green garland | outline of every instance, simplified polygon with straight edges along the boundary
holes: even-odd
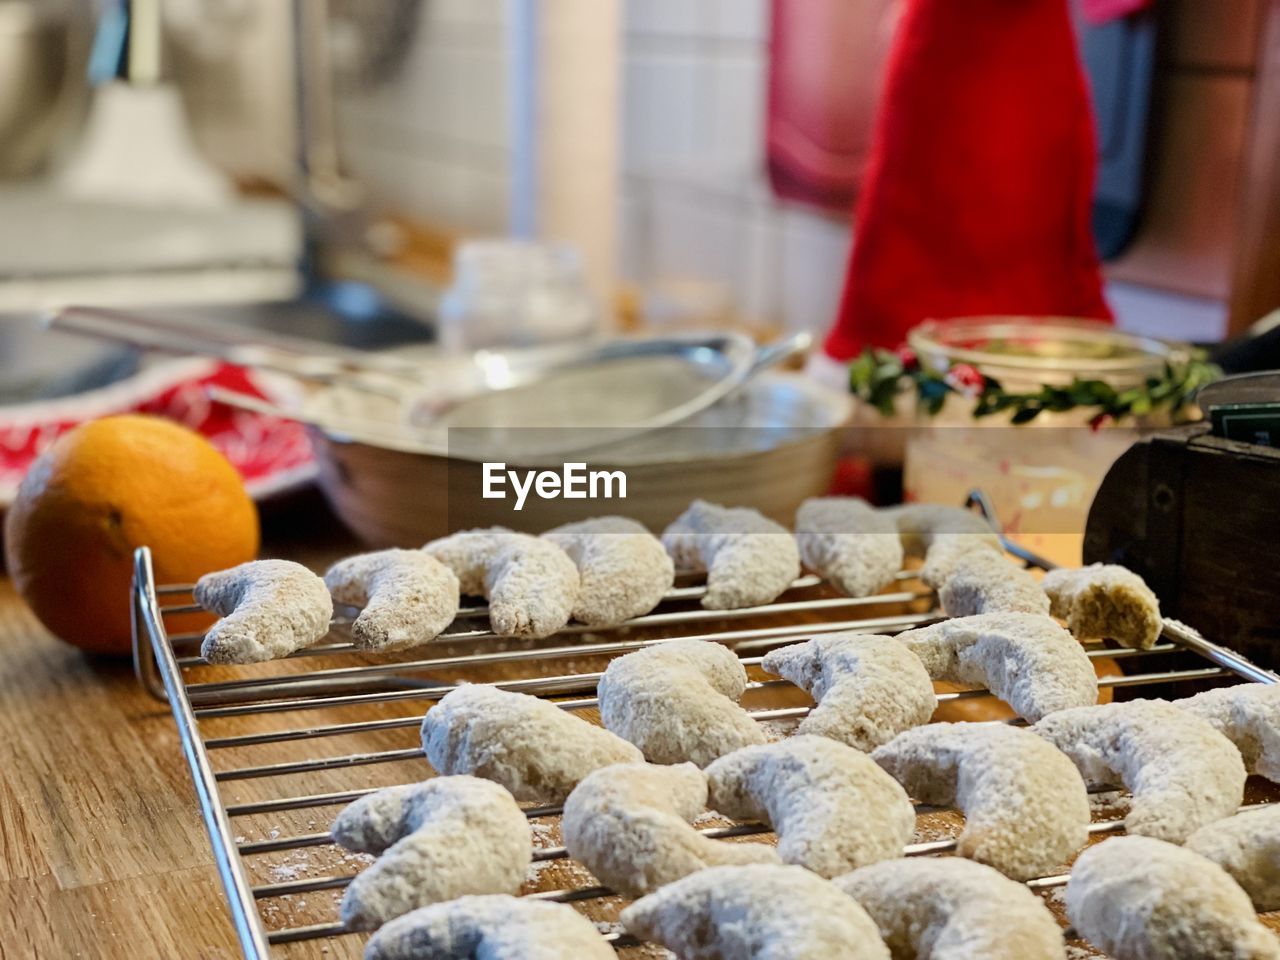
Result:
[[[1166,363],[1161,374],[1150,376],[1141,384],[1121,391],[1101,380],[1077,378],[1064,387],[1045,385],[1024,394],[1005,390],[996,379],[984,375],[970,364],[954,363],[941,371],[921,362],[910,348],[904,347],[896,351],[868,347],[850,365],[850,385],[854,394],[886,416],[894,415],[898,396],[914,392],[921,410],[932,417],[941,411],[953,393],[974,401],[972,415],[975,419],[1008,412],[1012,424],[1027,424],[1044,412],[1062,412],[1083,408],[1096,410],[1089,422],[1094,429],[1129,416],[1141,417],[1163,408],[1176,415],[1201,387],[1223,376],[1220,368],[1207,360],[1204,351],[1196,350],[1185,363]]]

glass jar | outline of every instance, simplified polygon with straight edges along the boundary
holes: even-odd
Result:
[[[1097,411],[1093,407],[1042,413],[1028,425],[1012,425],[1005,414],[974,420],[971,403],[952,395],[936,417],[916,416],[905,443],[904,486],[908,500],[961,504],[970,489],[981,488],[989,494],[1006,529],[1029,548],[1061,563],[1079,563],[1085,523],[1094,494],[1110,466],[1137,438],[1139,431],[1168,424],[1170,412],[1162,410],[1135,423],[1095,430],[1088,423]],[[941,371],[956,363],[968,363],[1012,393],[1032,392],[1044,385],[1067,386],[1075,379],[1096,379],[1122,390],[1141,384],[1148,376],[1163,374],[1166,363],[1180,364],[1190,358],[1187,346],[1134,335],[1097,322],[1062,318],[987,317],[925,322],[911,333],[908,342],[922,363]]]
[[[440,342],[447,351],[458,352],[476,349],[534,345],[581,338],[597,333],[600,317],[587,290],[579,253],[570,247],[501,239],[464,242],[454,253],[454,278],[440,305]]]

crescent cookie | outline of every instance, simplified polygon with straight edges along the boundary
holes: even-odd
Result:
[[[459,608],[459,581],[452,571],[430,555],[418,550],[390,549],[346,558],[331,566],[325,574],[324,581],[335,602],[363,608],[352,624],[352,638],[358,648],[373,650],[392,650],[415,646],[435,639],[453,622]]]
[[[349,929],[372,929],[415,909],[468,894],[517,893],[525,880],[532,856],[532,840],[528,820],[509,792],[496,784],[467,776],[438,777],[421,783],[384,789],[356,800],[339,814],[331,830],[334,840],[348,850],[378,854],[378,859],[354,878],[343,896],[339,914]]]
[[[926,565],[922,572],[922,581],[937,590],[940,604],[945,613],[953,617],[964,617],[983,614],[1024,613],[1048,616],[1051,604],[1039,582],[1026,570],[1011,563],[1000,553],[984,548],[964,552],[948,561],[946,578],[939,579],[937,561]]]
[[[907,556],[927,557],[934,547],[950,544],[963,544],[970,548],[985,547],[997,552],[1003,549],[998,535],[982,517],[967,509],[933,504],[910,503],[887,508],[880,512],[894,522]]]
[[[1099,842],[1080,855],[1072,869],[1066,892],[1066,914],[1077,931],[1116,960],[1277,960],[1280,956],[1280,940],[1260,923],[1246,893],[1216,864],[1192,851],[1149,837],[1125,836]]]
[[[1068,632],[1048,616],[1023,613],[1000,613],[958,618],[898,634],[897,639],[920,658],[932,679],[985,687],[1008,704],[1020,717],[1033,722],[1054,711],[1095,704],[1098,696],[1097,674],[1085,650]]]
[[[580,581],[578,569],[566,553],[552,542],[499,527],[458,532],[427,544],[423,550],[452,570],[459,580],[462,595],[487,597],[491,628],[497,635],[539,639],[551,635],[566,625],[578,600]]]
[[[581,580],[580,592],[573,613],[574,620],[593,627],[613,626],[654,610],[674,582],[674,565],[659,540],[638,522],[621,516],[605,516],[562,525],[544,533],[542,537],[563,549],[578,568]]]
[[[616,953],[591,921],[568,905],[541,900],[495,895],[464,897],[411,912],[383,926],[367,943],[363,960],[570,960],[616,960]]]
[[[622,911],[621,922],[633,935],[655,941],[673,952],[682,960],[890,960],[890,955],[870,917],[860,905],[828,881],[799,867],[757,865],[711,868],[676,881],[643,898]]]
[[[301,564],[283,560],[256,560],[200,577],[193,590],[194,602],[222,617],[206,634],[201,647],[201,656],[210,663],[253,663],[284,657],[323,638],[328,632],[333,615],[333,602],[323,580]]]
[[[895,960],[1064,960],[1062,929],[1041,899],[1024,886],[981,864],[953,857],[917,857],[885,861],[859,869],[835,880],[835,885],[860,903],[876,923]]]
[[[770,603],[785,591],[800,573],[800,558],[795,538],[783,527],[751,508],[727,508],[696,499],[663,533],[662,542],[678,568],[707,571],[707,591],[701,602],[707,609],[736,609]]]
[[[1079,639],[1110,639],[1125,647],[1148,650],[1155,645],[1164,626],[1157,597],[1138,575],[1119,565],[1095,563],[1081,568],[1061,568],[1049,571],[1042,581],[1043,590],[1050,599],[1052,615],[1065,621],[1071,632]]]
[[[748,683],[745,669],[732,649],[712,641],[685,639],[662,642],[612,660],[597,685],[598,706],[604,727],[640,748],[646,758],[653,763],[676,763],[691,761],[701,767],[720,756],[744,746],[766,742],[764,730],[738,703]]]
[[[717,760],[707,768],[712,808],[735,820],[759,820],[771,826],[778,838],[777,851],[784,862],[802,866],[827,879],[861,866],[902,855],[916,828],[915,809],[903,788],[864,753],[828,738],[801,735],[766,745],[746,747]]]
[[[914,799],[930,805],[957,805],[965,815],[965,826],[957,840],[957,854],[990,865],[1008,877],[1019,880],[1042,876],[1069,859],[1087,841],[1090,812],[1086,786],[1069,758],[1027,730],[998,723],[937,723],[909,730],[873,753],[871,757],[895,778]]]
[[[1246,891],[1259,913],[1280,910],[1280,805],[1273,804],[1261,809],[1245,811],[1201,828],[1191,835],[1186,842],[1186,848],[1211,860],[1224,869]]]
[[[818,703],[798,726],[798,733],[828,737],[864,751],[871,751],[905,730],[928,722],[938,703],[930,676],[918,656],[894,638],[848,632],[825,635],[769,652],[762,660],[762,668],[768,673],[781,676],[808,692]]]
[[[892,582],[902,568],[904,553],[893,519],[877,511],[860,499],[849,497],[819,497],[805,500],[798,509],[795,522],[795,534],[801,557],[805,565],[849,597],[864,597],[877,593]]]
[[[1118,776],[1133,796],[1125,825],[1127,832],[1181,844],[1197,828],[1235,813],[1242,800],[1246,774],[1239,751],[1207,722],[1162,700],[1136,700],[1060,711],[1041,720],[1031,729],[1070,756],[1088,782],[1113,784]]]
[[[562,801],[585,776],[596,769],[613,764],[642,761],[640,750],[618,737],[538,697],[505,691],[488,684],[467,684],[454,689],[426,712],[421,729],[425,756],[439,774],[469,774],[491,780],[507,788],[517,799],[552,803]]]
[[[956,563],[969,552],[986,552],[1002,556],[1003,548],[999,537],[985,520],[967,509],[929,504],[910,503],[883,509],[879,512],[895,524],[906,556],[924,558],[921,574],[926,583],[936,589],[949,577]]]
[[[1235,744],[1240,751],[1248,771],[1280,784],[1280,686],[1257,683],[1244,683],[1235,686],[1213,689],[1183,700],[1175,701],[1174,705],[1204,719]]]
[[[624,896],[637,897],[710,866],[756,863],[779,863],[778,853],[769,845],[757,843],[732,843],[705,837],[690,824],[707,809],[707,776],[692,763],[670,766],[643,764],[615,765],[592,773],[572,792],[564,805],[562,830],[567,853],[584,864],[602,882]]]

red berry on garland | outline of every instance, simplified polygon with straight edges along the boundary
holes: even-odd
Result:
[[[846,455],[839,459],[827,493],[830,496],[854,496],[875,503],[875,488],[872,468],[870,460],[864,456]]]
[[[979,395],[985,386],[987,380],[976,368],[969,364],[960,363],[952,366],[944,377],[947,386],[969,398],[973,398]]]
[[[1102,412],[1097,414],[1088,421],[1091,430],[1095,432],[1108,425],[1115,420],[1109,413]]]
[[[915,351],[909,346],[904,345],[897,348],[895,353],[905,372],[910,373],[916,371],[919,367],[919,360]]]

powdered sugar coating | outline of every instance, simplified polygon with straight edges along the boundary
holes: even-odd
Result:
[[[956,618],[899,634],[897,639],[919,657],[932,679],[985,687],[1031,723],[1056,710],[1096,704],[1098,694],[1097,673],[1082,646],[1051,617],[1024,613],[998,613]]]
[[[879,511],[896,525],[906,556],[924,557],[922,579],[936,590],[950,577],[958,563],[971,552],[1001,554],[1003,549],[998,536],[984,519],[970,510],[932,504],[909,503]]]
[[[1280,685],[1245,683],[1234,686],[1214,689],[1174,702],[1175,706],[1201,717],[1236,745],[1249,772],[1258,774],[1280,784]]]
[[[1280,956],[1280,941],[1258,921],[1247,895],[1217,864],[1189,850],[1149,837],[1125,836],[1098,843],[1083,853],[1074,864],[1066,892],[1066,914],[1075,928],[1088,940],[1117,960],[1277,960]]]
[[[795,522],[795,535],[803,563],[848,596],[863,597],[877,593],[891,582],[902,568],[904,552],[895,524],[891,518],[873,509],[861,499],[849,497],[819,497],[805,500],[798,509]]]
[[[1162,700],[1135,700],[1060,711],[1041,720],[1031,729],[1070,756],[1088,782],[1113,785],[1118,776],[1132,794],[1131,809],[1125,820],[1126,832],[1181,843],[1199,827],[1233,814],[1242,801],[1246,772],[1239,751],[1205,720]]]
[[[518,893],[532,859],[532,838],[527,819],[509,792],[496,784],[468,776],[450,776],[382,790],[356,800],[339,814],[331,830],[334,840],[348,850],[381,855],[376,861],[354,878],[344,894],[340,910],[342,920],[350,929],[373,929],[412,910],[468,894]]]
[[[1023,884],[1010,880],[985,865],[957,858],[918,857],[880,862],[835,879],[836,886],[859,902],[876,923],[895,960],[1063,960],[1065,953],[1061,928],[1041,899]]]
[[[871,751],[906,729],[928,722],[938,704],[930,676],[917,656],[894,638],[846,632],[820,636],[805,642],[770,651],[761,661],[764,671],[781,676],[808,692],[818,704],[800,723],[797,732],[832,738],[862,751]]]
[[[452,571],[433,557],[419,550],[390,549],[346,558],[331,566],[323,579],[335,602],[363,608],[352,625],[352,638],[357,647],[372,650],[392,650],[415,646],[433,640],[453,622],[459,608],[459,581]]]
[[[959,555],[947,554],[946,566],[949,572],[940,583],[937,578],[940,567],[937,562],[926,566],[922,578],[937,589],[940,604],[944,612],[953,617],[964,617],[984,614],[1023,613],[1049,616],[1050,602],[1039,583],[1028,571],[1009,562],[1002,554],[984,547],[965,551]]]
[[[566,553],[552,542],[499,527],[493,527],[459,532],[427,544],[423,549],[452,570],[458,578],[463,595],[482,596],[488,598],[491,628],[497,635],[530,638],[550,636],[567,625],[578,598],[580,580],[577,568]]]
[[[778,838],[777,851],[784,862],[802,866],[827,879],[877,861],[901,856],[916,830],[915,808],[901,786],[864,753],[825,737],[801,735],[766,745],[747,747],[718,759],[707,768],[711,807],[736,820],[759,820],[771,825]]]
[[[639,937],[653,940],[673,951],[682,960],[878,960],[890,960],[890,954],[866,910],[831,883],[797,866],[721,866],[695,873],[637,901],[622,912],[621,919],[627,930]]]
[[[1163,627],[1158,598],[1138,575],[1119,565],[1096,563],[1082,568],[1059,568],[1048,572],[1042,582],[1043,590],[1050,599],[1052,615],[1066,621],[1068,627],[1079,640],[1107,638],[1129,648],[1148,649],[1156,644]]]
[[[1201,828],[1192,834],[1186,842],[1186,848],[1210,859],[1224,869],[1246,891],[1259,913],[1280,910],[1280,804],[1273,803],[1261,809],[1244,811]]]
[[[663,545],[680,569],[707,570],[707,592],[701,604],[708,609],[735,609],[770,603],[785,591],[800,573],[799,551],[794,536],[783,527],[751,508],[727,508],[696,499],[684,513],[667,527],[662,537]]]
[[[518,799],[545,802],[560,802],[593,770],[616,763],[638,762],[643,759],[638,749],[620,738],[538,697],[505,691],[488,684],[467,684],[450,692],[425,714],[421,737],[428,760],[439,774],[471,774],[503,785]]]
[[[1087,840],[1090,810],[1085,784],[1068,757],[1027,730],[998,723],[937,723],[909,730],[873,753],[871,757],[894,777],[919,802],[938,805],[956,804],[965,814],[966,824],[957,841],[957,854],[987,864],[1015,880],[1046,875],[1082,847]]]
[[[747,745],[765,743],[765,731],[737,702],[746,689],[747,677],[745,669],[732,649],[711,641],[684,639],[659,643],[611,661],[597,685],[598,706],[604,727],[640,748],[646,758],[653,763],[676,763],[691,761],[701,767],[720,756]]]
[[[593,923],[568,905],[540,900],[496,895],[488,896],[469,896],[419,909],[385,925],[367,942],[364,960],[545,960],[616,960],[615,950],[603,939]]]
[[[574,619],[589,626],[600,627],[616,625],[653,610],[673,584],[674,564],[657,538],[638,522],[621,516],[602,516],[560,526],[544,533],[543,537],[563,549],[579,569],[581,588],[573,613]]]
[[[933,504],[909,503],[883,509],[881,513],[893,521],[900,535],[904,549],[909,556],[926,556],[931,548],[952,538],[965,537],[972,543],[984,542],[996,551],[1001,549],[999,538],[987,521],[972,511],[956,507]]]
[[[284,657],[323,638],[328,632],[333,613],[333,602],[323,580],[304,566],[291,561],[271,559],[246,562],[230,569],[204,575],[196,583],[193,592],[195,603],[223,617],[205,635],[200,654],[210,663],[253,663]]]
[[[771,845],[756,843],[732,843],[702,836],[690,823],[707,809],[708,777],[692,763],[667,766],[644,764],[616,765],[593,772],[578,785],[565,803],[561,830],[570,856],[580,861],[605,884],[624,896],[638,897],[709,866],[755,863],[779,863],[778,854]]]

